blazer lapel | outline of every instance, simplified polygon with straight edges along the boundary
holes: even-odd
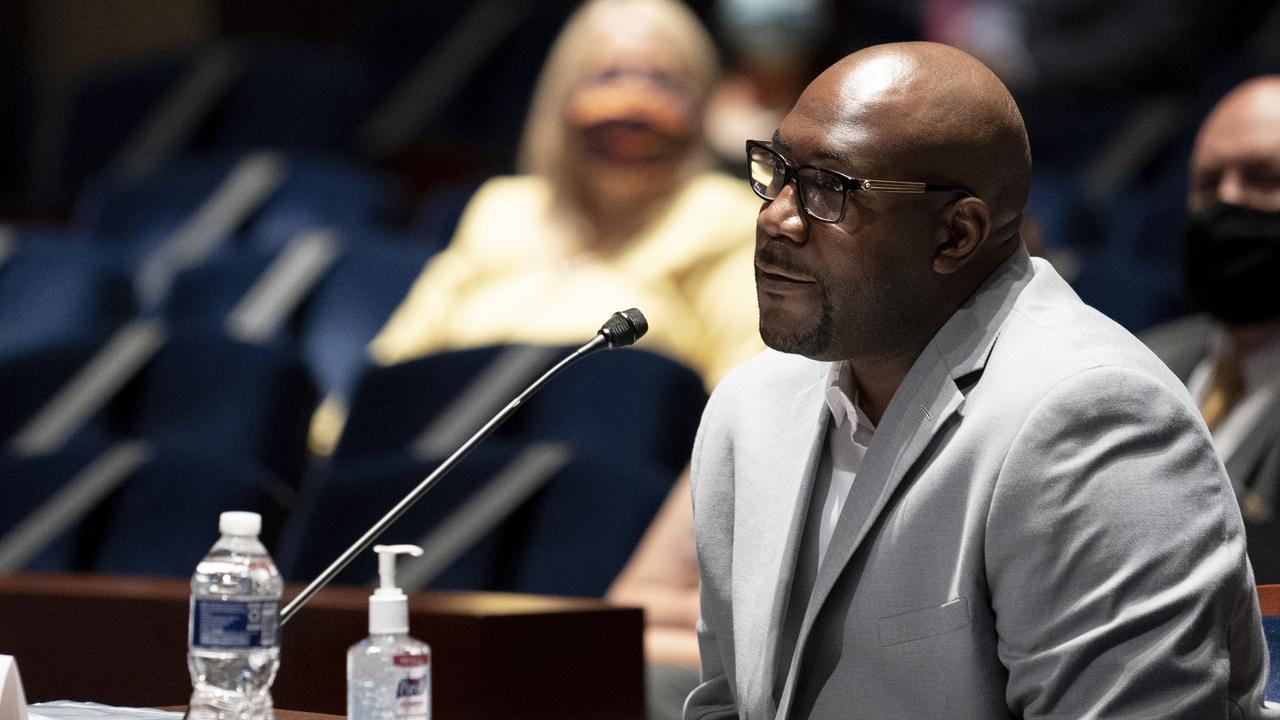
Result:
[[[796,676],[815,618],[836,582],[918,458],[955,413],[962,413],[964,397],[955,380],[983,369],[997,339],[1001,326],[1032,280],[1042,280],[1040,293],[1070,292],[1048,265],[1034,265],[1024,251],[1018,251],[997,270],[974,296],[944,324],[906,375],[880,422],[851,489],[817,575],[777,713],[777,720],[785,720],[794,697]]]
[[[768,439],[764,446],[771,449],[760,459],[765,464],[740,477],[751,481],[738,483],[735,492],[736,512],[733,561],[734,637],[758,639],[750,643],[738,642],[735,661],[739,685],[752,695],[743,702],[744,718],[774,718],[772,693],[779,635],[794,573],[803,524],[829,414],[823,399],[826,364],[821,364],[821,375],[786,408],[769,408],[782,415],[782,421],[769,427],[782,427],[781,432]]]
[[[800,631],[788,678],[780,700],[777,718],[786,718],[794,693],[795,679],[804,647],[817,614],[832,588],[915,461],[951,416],[961,408],[964,397],[952,379],[950,369],[939,354],[932,352],[926,363],[918,361],[902,387],[912,391],[895,395],[864,458],[817,574],[815,585]],[[902,428],[896,432],[886,432],[891,428]]]

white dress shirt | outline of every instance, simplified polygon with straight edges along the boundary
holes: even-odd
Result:
[[[852,372],[847,362],[832,364],[825,399],[832,416],[828,429],[824,452],[826,456],[820,471],[830,468],[830,481],[821,513],[819,531],[818,564],[821,564],[845,503],[875,431],[875,426],[857,404],[857,390],[853,382]]]

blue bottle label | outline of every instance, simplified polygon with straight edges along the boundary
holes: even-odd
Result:
[[[195,646],[215,648],[243,648],[274,647],[278,646],[278,601],[269,600],[257,601],[245,601],[198,599],[193,601],[192,615],[191,644]]]

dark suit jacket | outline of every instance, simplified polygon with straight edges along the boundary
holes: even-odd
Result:
[[[1280,583],[1280,395],[1273,401],[1258,423],[1229,458],[1223,461],[1239,497],[1253,491],[1270,500],[1270,518],[1261,519],[1246,512],[1245,521],[1248,551],[1258,584]],[[1195,315],[1163,324],[1143,334],[1141,338],[1170,368],[1185,384],[1195,368],[1210,351],[1209,343],[1219,325],[1206,315]]]

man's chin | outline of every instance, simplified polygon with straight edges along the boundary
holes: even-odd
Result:
[[[830,342],[820,323],[816,326],[807,327],[794,323],[781,323],[769,322],[762,316],[760,326],[760,335],[766,346],[780,352],[800,355],[814,359],[819,359],[826,354]]]

